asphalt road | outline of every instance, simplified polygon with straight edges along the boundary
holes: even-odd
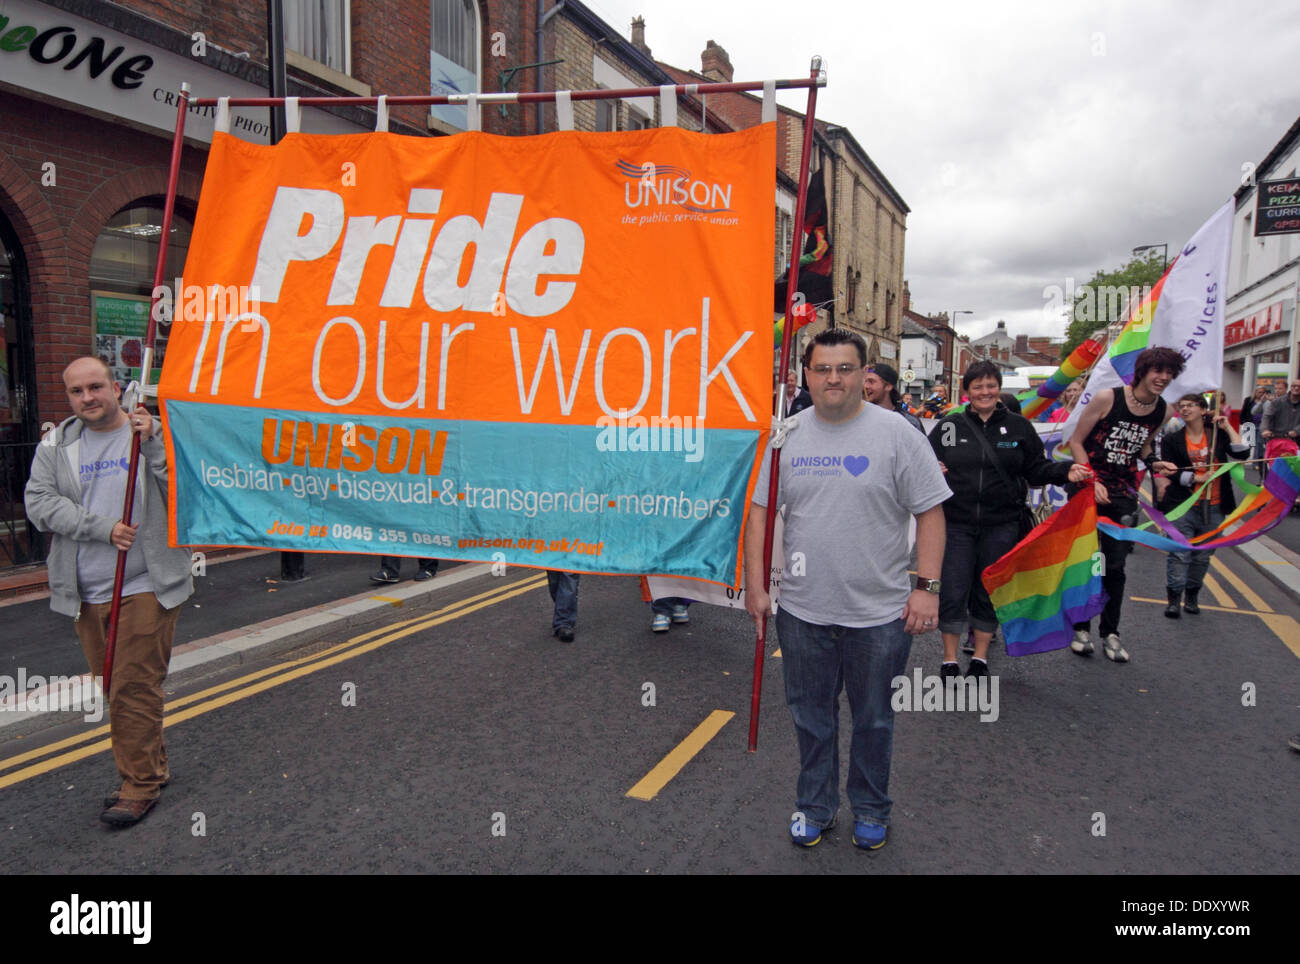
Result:
[[[42,757],[41,746],[90,729],[78,722],[15,740],[1,733],[0,786],[0,869],[7,873],[376,873],[381,872],[1131,874],[1295,873],[1300,867],[1300,759],[1284,743],[1300,726],[1300,632],[1295,605],[1233,551],[1221,551],[1203,615],[1167,621],[1160,602],[1128,601],[1123,622],[1128,665],[1061,652],[992,662],[999,681],[998,719],[987,723],[971,712],[899,712],[890,790],[896,802],[889,843],[875,855],[853,849],[848,810],[821,846],[802,851],[786,841],[797,769],[794,733],[782,698],[781,659],[767,659],[758,753],[745,752],[753,647],[751,625],[737,612],[696,605],[691,624],[654,637],[634,579],[583,576],[577,643],[565,646],[550,636],[546,582],[528,569],[467,581],[412,606],[383,611],[377,633],[329,633],[301,651],[218,673],[170,680],[168,747],[175,777],[155,811],[135,829],[113,832],[98,822],[99,796],[116,783],[111,758],[103,749],[75,760],[69,747]],[[632,799],[627,792],[716,710],[735,714],[650,800]],[[1130,561],[1129,596],[1163,598],[1163,555],[1139,548]],[[916,637],[909,665],[937,673],[940,641],[932,634]],[[245,579],[248,615],[260,586]],[[336,577],[357,590],[349,562]]]

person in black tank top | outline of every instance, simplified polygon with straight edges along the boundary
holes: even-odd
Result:
[[[1132,385],[1098,391],[1085,407],[1068,445],[1075,462],[1093,468],[1098,515],[1130,526],[1137,522],[1137,461],[1151,457],[1152,438],[1168,416],[1168,409],[1160,395],[1182,371],[1185,361],[1176,350],[1160,347],[1142,351],[1136,360]],[[1099,548],[1104,557],[1103,588],[1108,598],[1100,618],[1099,630],[1107,657],[1116,662],[1128,662],[1129,656],[1119,641],[1118,631],[1125,586],[1125,563],[1133,543],[1113,539],[1099,530]],[[1090,623],[1078,623],[1070,649],[1079,655],[1091,655],[1094,650],[1090,637]],[[1155,460],[1149,467],[1158,474],[1169,475],[1177,469],[1170,463]]]

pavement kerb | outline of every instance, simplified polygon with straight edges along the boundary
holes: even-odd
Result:
[[[1257,570],[1276,586],[1287,594],[1291,602],[1300,605],[1300,555],[1266,536],[1261,536],[1233,548],[1250,562],[1254,563]]]
[[[341,636],[372,626],[383,611],[415,603],[451,587],[490,574],[492,564],[464,564],[439,572],[432,580],[404,585],[376,585],[369,591],[272,618],[176,646],[173,650],[166,687],[169,692],[187,681],[259,658],[270,657],[320,639],[325,632]],[[16,736],[28,734],[81,717],[80,711],[56,712],[16,709],[0,712],[0,731]]]

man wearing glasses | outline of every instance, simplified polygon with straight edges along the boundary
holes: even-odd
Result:
[[[814,846],[834,823],[839,804],[838,697],[846,690],[854,721],[846,791],[853,811],[855,846],[872,850],[884,846],[891,807],[888,789],[893,730],[892,679],[905,673],[912,633],[932,631],[937,623],[939,580],[946,534],[941,503],[952,495],[925,436],[896,415],[863,401],[866,347],[860,336],[842,328],[818,333],[803,357],[814,410],[800,414],[798,424],[781,449],[777,506],[783,510],[785,560],[776,625],[783,658],[786,694],[798,737],[801,769],[790,833],[795,845]],[[769,446],[755,490],[745,537],[747,611],[759,622],[770,611],[770,597],[763,590],[763,548],[771,451]],[[916,516],[918,584],[913,588],[909,572],[909,518]]]

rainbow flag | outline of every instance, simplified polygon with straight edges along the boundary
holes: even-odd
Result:
[[[983,579],[1003,632],[1008,655],[1018,656],[1060,649],[1070,644],[1074,623],[1087,621],[1101,611],[1107,599],[1101,585],[1102,563],[1098,548],[1096,504],[1092,487],[1087,485],[1064,506],[984,572]]]
[[[1077,378],[1093,366],[1100,354],[1102,347],[1100,343],[1089,338],[1076,347],[1073,351],[1050,378],[1034,390],[1028,401],[1021,397],[1022,410],[1021,414],[1028,419],[1047,416],[1062,392]]]

